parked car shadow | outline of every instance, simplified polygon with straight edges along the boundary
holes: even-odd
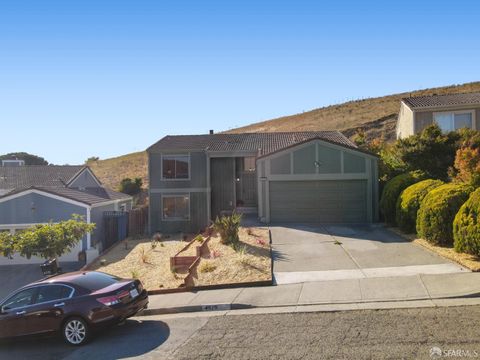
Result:
[[[68,358],[69,360],[78,359],[84,360],[92,358],[105,360],[109,360],[127,358],[144,355],[161,346],[170,337],[170,330],[167,324],[161,321],[143,320],[140,318],[127,320],[124,324],[108,328],[96,334],[89,343],[81,347],[74,347],[64,344],[60,336],[48,336],[23,338],[10,340],[3,340],[0,344],[0,359],[19,359],[28,358],[29,360],[44,359],[59,359]]]

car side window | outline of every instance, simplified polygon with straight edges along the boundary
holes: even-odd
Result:
[[[67,298],[71,295],[72,289],[66,286],[60,285],[47,285],[45,286],[40,286],[38,292],[37,297],[35,303],[43,303]]]
[[[2,307],[4,310],[8,310],[20,308],[30,305],[31,305],[33,300],[36,289],[35,288],[31,288],[29,289],[23,290],[19,292],[11,297],[5,302],[3,303]]]

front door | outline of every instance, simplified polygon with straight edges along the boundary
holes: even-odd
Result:
[[[211,199],[211,214],[212,220],[221,215],[222,211],[232,211],[235,207],[235,158],[211,158],[210,169]]]

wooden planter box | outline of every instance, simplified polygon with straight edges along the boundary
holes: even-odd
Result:
[[[170,267],[172,271],[190,270],[193,264],[198,262],[201,256],[206,250],[206,245],[210,239],[210,235],[204,239],[201,245],[196,246],[195,250],[196,254],[195,256],[182,256],[181,254],[195,244],[199,242],[194,238],[184,247],[176,254],[172,257],[170,257]]]

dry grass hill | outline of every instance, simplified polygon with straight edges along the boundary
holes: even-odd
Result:
[[[229,133],[250,132],[312,131],[317,130],[340,130],[347,136],[351,137],[359,129],[364,129],[368,139],[382,137],[387,140],[393,139],[396,120],[400,105],[400,101],[403,97],[416,96],[473,92],[480,92],[480,82],[472,82],[472,83],[420,90],[381,97],[358,100],[316,109],[306,112],[257,123],[227,131]],[[89,164],[103,183],[112,188],[116,189],[122,178],[129,177],[142,177],[145,185],[147,182],[147,160],[145,152],[138,152],[110,159],[96,161]]]

